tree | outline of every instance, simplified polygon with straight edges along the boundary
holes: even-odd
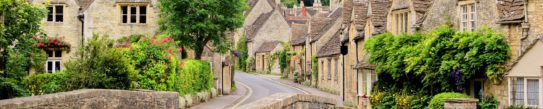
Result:
[[[224,53],[229,49],[229,41],[227,40],[226,33],[231,32],[242,26],[244,19],[243,13],[246,8],[246,0],[162,0],[159,2],[160,14],[160,21],[159,19],[160,32],[170,35],[176,40],[179,41],[178,46],[190,48],[194,50],[195,52],[196,59],[200,59],[205,45],[211,42],[216,48],[217,52]]]
[[[288,8],[293,8],[294,5],[299,5],[300,1],[298,0],[281,0],[281,3]]]
[[[24,95],[21,88],[21,80],[27,75],[30,68],[34,66],[42,66],[43,64],[39,63],[39,60],[44,60],[45,56],[43,51],[35,47],[36,41],[32,37],[41,31],[39,26],[46,13],[43,7],[31,5],[24,0],[0,0],[0,89],[0,99],[10,98],[12,97]]]

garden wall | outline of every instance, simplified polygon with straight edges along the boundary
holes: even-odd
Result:
[[[337,104],[337,101],[331,98],[328,98],[314,95],[300,94],[299,94],[277,93],[248,104],[246,104],[240,107],[237,108],[242,109],[332,109],[336,108]]]
[[[113,90],[99,89],[84,89],[74,91],[51,94],[38,96],[17,98],[4,100],[0,100],[0,108],[5,109],[28,108],[51,108],[53,109],[64,108],[97,109],[179,109],[179,96],[177,92],[141,91]]]

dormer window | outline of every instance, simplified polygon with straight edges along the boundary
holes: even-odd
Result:
[[[121,23],[126,24],[145,24],[147,20],[147,6],[145,5],[123,5],[125,6],[120,6],[121,10]]]
[[[60,4],[52,4],[46,8],[48,12],[46,17],[46,21],[49,22],[63,22],[64,10],[64,5]]]

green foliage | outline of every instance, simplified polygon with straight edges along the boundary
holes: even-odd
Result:
[[[69,89],[65,86],[71,85],[68,83],[68,75],[65,74],[67,73],[61,72],[56,72],[58,73],[49,74],[51,73],[35,74],[31,75],[25,78],[23,82],[30,93],[30,94],[35,95],[40,95],[65,91]]]
[[[173,36],[173,38],[179,41],[178,45],[182,47],[186,47],[194,50],[195,52],[196,59],[200,59],[205,45],[209,42],[213,44],[217,51],[222,53],[226,52],[229,48],[230,43],[226,36],[226,32],[231,32],[243,25],[244,17],[243,13],[246,8],[246,0],[169,0],[161,0],[158,5],[160,9],[160,19],[159,21],[160,31]]]
[[[443,109],[444,107],[443,108],[445,101],[445,99],[454,98],[470,98],[470,97],[466,95],[461,93],[449,92],[443,92],[445,93],[441,93],[434,96],[431,100],[429,104],[429,108],[432,109]]]
[[[126,36],[128,37],[123,37],[117,40],[117,43],[120,44],[125,44],[123,43],[127,42],[131,43],[141,41],[139,40],[143,38],[146,36],[139,34],[133,34],[135,35]]]
[[[34,46],[38,42],[31,37],[41,32],[39,24],[40,25],[44,17],[46,12],[43,6],[32,5],[23,0],[0,0],[0,81],[0,99],[4,99],[26,95],[24,87],[20,84],[22,80],[28,73],[30,68],[37,66],[43,66],[44,64],[39,62],[45,59],[45,53]]]
[[[430,96],[429,96],[422,94],[407,93],[400,91],[394,91],[391,90],[387,91],[373,92],[371,97],[369,98],[370,102],[375,109],[395,109],[393,108],[400,109],[422,109],[428,106],[428,102],[430,101]]]
[[[246,61],[248,57],[248,52],[247,39],[246,35],[244,35],[238,40],[237,45],[237,47],[236,48],[239,53],[240,54],[238,58],[238,62],[236,63],[236,67],[241,70],[246,72],[247,70],[247,65]]]
[[[282,76],[287,76],[285,75],[289,70],[289,66],[291,57],[290,55],[291,51],[290,44],[289,42],[281,42],[282,46],[284,47],[283,50],[280,51],[275,53],[275,54],[278,59],[278,61],[280,68]]]
[[[458,32],[451,28],[443,26],[428,33],[416,33],[412,35],[403,34],[396,37],[390,33],[386,33],[369,39],[365,45],[366,50],[371,54],[369,59],[370,63],[377,65],[376,70],[379,76],[379,81],[384,87],[411,90],[417,90],[421,93],[431,94],[436,93],[454,91],[464,91],[465,80],[470,80],[476,75],[484,75],[490,79],[496,81],[500,81],[505,71],[505,62],[509,56],[509,47],[503,36],[495,31],[486,28],[473,32]]]
[[[278,57],[278,55],[277,55],[271,54],[273,55],[267,55],[266,61],[268,62],[266,66],[267,66],[265,70],[267,71],[264,73],[270,74],[272,69],[274,68],[276,64],[274,63],[277,61]]]
[[[300,1],[299,3],[299,0],[281,0],[282,5],[286,6],[288,8],[293,8],[294,5],[299,5]]]
[[[535,109],[537,108],[527,107],[523,105],[511,105],[507,107],[504,108],[507,109]]]
[[[315,81],[315,86],[319,85],[318,84],[318,79],[317,81],[318,77],[318,72],[319,74],[318,69],[318,58],[316,56],[312,56],[311,59],[312,64],[311,62],[311,64],[313,73],[312,73],[311,77],[312,75],[312,77]]]
[[[488,97],[484,97],[479,104],[478,104],[481,109],[497,109],[500,103],[497,99],[494,98],[494,96],[490,96]]]
[[[67,89],[68,90],[74,89],[91,88],[119,89],[128,89],[130,85],[130,81],[134,79],[134,77],[129,77],[130,75],[134,75],[135,71],[134,66],[131,65],[129,60],[125,58],[122,52],[118,50],[113,47],[114,41],[107,38],[107,36],[94,35],[77,53],[77,58],[73,59],[69,62],[65,63],[65,73],[71,76],[69,80],[70,84]]]
[[[248,72],[256,70],[255,69],[255,61],[254,57],[249,57],[246,61],[247,64],[246,65],[247,68],[246,68]]]
[[[188,84],[187,87],[191,87],[190,92],[197,92],[211,89],[212,88],[213,80],[213,75],[209,62],[197,60],[185,60],[185,65],[183,69],[183,74],[185,78],[183,79],[184,83]]]

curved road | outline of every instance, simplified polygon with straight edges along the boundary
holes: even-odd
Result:
[[[305,92],[303,92],[290,86],[285,85],[269,79],[241,72],[237,71],[236,70],[235,76],[235,80],[241,82],[247,86],[248,86],[252,93],[248,98],[243,101],[242,101],[241,105],[243,105],[271,95],[277,93],[299,93],[301,94]],[[243,85],[237,85],[239,87]]]

